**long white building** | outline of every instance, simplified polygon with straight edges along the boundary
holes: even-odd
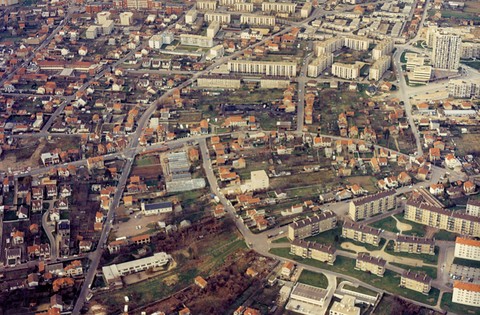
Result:
[[[354,50],[368,50],[371,40],[368,38],[362,36],[350,35],[344,37],[344,46]]]
[[[320,55],[311,62],[308,66],[307,71],[307,75],[310,77],[317,77],[325,70],[333,64],[333,54],[331,53],[327,53],[329,54],[324,54]]]
[[[391,38],[387,38],[378,43],[372,51],[372,58],[373,60],[377,60],[381,58],[382,56],[389,55],[393,50],[394,46],[394,42]]]
[[[229,24],[231,21],[231,14],[227,13],[213,12],[208,12],[204,14],[204,18],[205,22],[209,23],[215,21],[219,22],[221,24]]]
[[[296,8],[296,3],[284,2],[262,2],[262,11],[265,12],[269,12],[274,11],[272,12],[289,13],[294,13]]]
[[[239,60],[232,60],[234,61],[229,61],[227,67],[230,72],[234,72],[252,74],[264,74],[270,76],[292,77],[297,75],[297,64],[292,62],[281,62],[261,61]]]
[[[459,258],[471,260],[480,261],[480,241],[468,238],[461,237],[457,237],[455,243],[455,247],[454,256]]]
[[[456,98],[469,98],[473,96],[480,96],[480,83],[474,80],[470,80],[454,79],[450,80],[448,86],[449,96]],[[468,204],[467,206],[467,212],[468,210]]]
[[[215,11],[217,7],[217,3],[216,1],[206,0],[198,0],[196,4],[196,8],[201,11]]]
[[[249,14],[242,14],[240,20],[241,24],[256,25],[275,26],[276,22],[276,20],[274,16],[265,15]]]
[[[358,79],[360,75],[361,63],[349,64],[341,63],[337,62],[332,64],[332,75],[336,76],[337,77],[349,80],[353,80]]]
[[[454,282],[453,291],[452,302],[471,306],[480,307],[480,284],[474,283],[469,283],[457,281]]]
[[[315,42],[314,47],[315,54],[318,56],[323,54],[327,54],[332,53],[337,50],[341,49],[344,44],[344,39],[341,37],[335,37],[324,40],[326,41]]]
[[[434,35],[433,41],[432,56],[432,64],[434,68],[442,69],[447,70],[458,70],[460,63],[461,49],[462,41],[460,35],[450,34],[445,34],[438,32]]]
[[[214,43],[213,42],[213,38],[211,37],[198,35],[186,34],[181,34],[180,36],[181,44],[184,45],[190,46],[205,47],[213,47]]]
[[[370,67],[369,74],[369,80],[379,81],[385,72],[390,68],[391,64],[391,57],[386,55],[384,55],[374,62],[374,64]]]

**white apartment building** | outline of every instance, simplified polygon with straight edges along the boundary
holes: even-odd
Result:
[[[198,35],[186,34],[181,34],[180,36],[181,44],[184,45],[190,46],[205,47],[213,47],[213,38],[211,37]]]
[[[254,11],[254,7],[253,3],[249,2],[240,2],[234,4],[234,9],[235,11],[244,12],[252,12]]]
[[[300,13],[301,18],[307,18],[309,17],[313,7],[312,6],[311,2],[305,2],[305,3],[302,7]]]
[[[198,0],[196,4],[196,8],[201,11],[215,11],[217,7],[217,3],[216,1],[204,0]]]
[[[432,48],[433,46],[434,37],[438,30],[438,27],[433,25],[428,27],[426,35],[426,43],[428,47]]]
[[[261,61],[239,60],[228,61],[227,68],[230,72],[246,73],[251,74],[264,74],[270,76],[280,76],[284,77],[289,76],[296,76],[297,70],[297,64],[292,62],[273,62]]]
[[[454,256],[459,258],[471,260],[480,261],[480,241],[468,238],[461,237],[457,237],[455,243],[455,247]]]
[[[198,15],[198,11],[194,8],[191,8],[185,15],[185,23],[187,24],[191,24],[195,23],[196,20]]]
[[[434,35],[433,41],[432,54],[432,64],[434,68],[449,70],[458,70],[460,63],[461,48],[462,42],[460,35],[450,34],[445,34],[438,32]]]
[[[461,49],[461,58],[469,59],[472,58],[480,58],[480,43],[464,42],[462,42]]]
[[[212,38],[214,38],[219,30],[220,28],[220,24],[218,21],[214,21],[208,26],[206,36]]]
[[[174,34],[169,32],[165,32],[160,34],[156,34],[151,37],[148,42],[149,47],[153,49],[161,49],[162,45],[168,45],[172,43],[174,39]]]
[[[275,26],[276,21],[274,16],[265,15],[247,14],[242,14],[240,20],[241,24],[256,25]]]
[[[110,20],[111,13],[107,11],[104,11],[97,13],[97,24],[103,24],[108,20]]]
[[[356,50],[368,50],[370,43],[371,40],[365,37],[353,35],[349,35],[344,37],[344,41],[343,45],[351,49]]]
[[[356,62],[355,64],[348,64],[336,62],[337,63],[333,63],[332,68],[332,75],[333,75],[337,77],[349,80],[353,80],[358,79],[360,75],[361,63]]]
[[[387,55],[384,55],[375,61],[373,65],[370,67],[369,74],[369,80],[379,81],[385,72],[390,68],[391,64],[391,57]]]
[[[204,14],[204,18],[205,22],[209,23],[215,21],[219,22],[221,24],[229,24],[231,21],[231,14],[227,13],[212,12],[208,12]]]
[[[335,37],[319,42],[315,42],[314,49],[316,55],[319,56],[319,55],[332,53],[337,50],[341,49],[344,44],[344,39],[340,37]]]
[[[107,283],[117,282],[121,277],[129,274],[135,273],[146,270],[150,268],[156,268],[164,266],[168,264],[172,257],[164,252],[154,253],[153,256],[143,258],[128,262],[106,266],[102,267],[103,274]]]
[[[409,83],[425,84],[429,82],[431,77],[432,67],[430,66],[416,66],[418,67],[414,67],[412,71],[408,73]]]
[[[377,60],[381,58],[383,56],[391,54],[393,50],[394,46],[394,42],[391,38],[387,38],[378,43],[372,51],[372,58],[373,60]]]
[[[121,25],[124,26],[130,26],[133,21],[133,13],[131,12],[123,12],[119,14],[120,22]]]
[[[470,199],[467,201],[466,212],[466,213],[472,216],[480,217],[480,201],[474,199]],[[477,94],[480,87],[480,82],[477,86]]]
[[[471,306],[480,307],[480,284],[474,283],[469,283],[458,281],[454,281],[453,291],[452,302]]]
[[[95,39],[98,35],[98,27],[96,25],[92,25],[88,27],[86,31],[86,38],[89,39]]]
[[[265,12],[271,12],[290,13],[294,13],[296,8],[296,3],[286,2],[262,2],[262,11]]]
[[[480,83],[474,80],[470,80],[454,79],[455,80],[450,80],[448,86],[449,96],[457,98],[469,98],[473,96],[480,96]],[[478,216],[480,216],[480,205],[477,206],[478,210]],[[467,203],[467,211],[468,213],[469,207]]]
[[[331,53],[327,53],[329,54],[324,54],[320,55],[316,58],[308,65],[307,72],[307,76],[312,77],[317,77],[325,70],[333,64],[333,54]]]
[[[240,3],[246,1],[244,0],[219,0],[219,4],[223,6],[230,6],[235,4],[236,3]]]
[[[102,25],[101,23],[102,34],[105,35],[109,35],[113,31],[114,25],[114,21],[112,20],[106,20]]]

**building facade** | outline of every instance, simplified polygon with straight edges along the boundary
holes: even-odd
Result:
[[[333,52],[342,48],[344,44],[344,39],[341,37],[333,37],[323,41],[315,42],[314,49],[316,55],[319,56],[324,54],[328,54],[333,53]]]
[[[351,64],[347,64],[338,62],[334,62],[332,66],[332,75],[336,76],[337,77],[349,80],[354,80],[359,78],[360,74],[361,64],[359,63]]]
[[[479,58],[480,56],[480,43],[464,42],[462,42],[461,49],[461,58],[468,59],[475,58]]]
[[[198,0],[196,3],[196,8],[201,11],[215,11],[217,7],[217,3],[216,1],[204,0]]]
[[[432,55],[432,64],[434,68],[442,69],[447,70],[457,70],[460,65],[461,47],[462,43],[460,35],[448,34],[444,34],[437,32],[434,36],[433,40]]]
[[[416,273],[409,270],[404,271],[401,277],[400,286],[415,291],[428,295],[431,288],[431,283],[432,279],[428,275],[421,273]]]
[[[468,282],[454,281],[453,291],[452,302],[467,305],[476,307],[480,307],[480,284],[476,283],[466,283]]]
[[[455,246],[454,257],[458,257],[458,258],[471,260],[480,261],[480,241],[478,240],[462,237],[457,237],[455,242]]]
[[[334,246],[328,245],[312,242],[308,242],[300,239],[296,239],[291,243],[290,254],[302,257],[303,258],[308,258],[328,263],[329,265],[333,265],[336,258],[336,250]]]
[[[208,12],[204,14],[204,18],[205,22],[210,23],[214,21],[216,21],[223,25],[225,24],[229,24],[231,21],[231,14],[227,13],[213,12]]]
[[[388,38],[379,42],[372,51],[372,58],[373,60],[377,60],[384,56],[389,55],[390,55],[393,50],[394,46],[394,42],[392,39]]]
[[[210,76],[206,77],[199,77],[197,80],[197,86],[200,88],[210,88],[233,89],[237,89],[241,88],[241,79],[239,78],[224,76]]]
[[[289,13],[294,13],[296,8],[296,3],[288,2],[262,2],[262,11],[265,12],[272,12]]]
[[[241,24],[256,25],[275,26],[276,20],[274,16],[263,15],[249,14],[242,14],[240,20]]]
[[[349,215],[352,220],[356,221],[370,217],[376,214],[385,212],[396,207],[396,190],[387,190],[368,196],[356,199],[351,201],[349,205]]]
[[[307,71],[307,75],[310,77],[317,77],[325,70],[333,64],[333,55],[334,54],[330,53],[328,54],[324,54],[320,55],[311,62],[308,66]]]
[[[311,217],[291,223],[288,227],[288,238],[292,241],[296,239],[303,239],[307,237],[313,236],[318,234],[332,229],[336,227],[337,223],[337,219],[335,213],[329,210],[318,214],[316,214]]]
[[[383,259],[379,257],[374,257],[367,253],[363,252],[358,254],[356,261],[355,269],[360,270],[365,272],[369,272],[380,277],[383,277],[385,270],[386,260]]]
[[[424,254],[435,255],[435,240],[430,238],[426,238],[413,236],[403,235],[397,235],[397,237],[394,241],[394,252],[404,252],[416,254]]]
[[[391,64],[391,57],[386,55],[384,55],[377,59],[370,68],[369,73],[369,80],[379,81],[382,77],[385,72],[390,68]]]
[[[344,45],[345,46],[353,50],[368,50],[371,40],[368,38],[361,36],[352,35],[348,36],[344,36]]]
[[[480,217],[480,200],[470,199],[467,201],[466,212],[467,214],[472,216],[479,217]]]
[[[296,63],[288,62],[273,62],[261,61],[239,60],[232,60],[234,61],[229,61],[227,66],[229,71],[232,72],[252,74],[262,74],[266,75],[271,76],[293,77],[297,75],[297,67]]]
[[[213,47],[214,43],[213,42],[213,38],[211,37],[198,35],[186,34],[181,34],[180,36],[181,44],[184,45],[190,46],[205,47]]]
[[[345,221],[342,227],[342,237],[350,239],[362,243],[370,244],[378,247],[381,237],[380,236],[382,230],[376,229],[365,225],[354,223],[356,222]]]

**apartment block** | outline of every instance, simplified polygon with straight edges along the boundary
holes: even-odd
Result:
[[[94,25],[92,25],[88,27],[86,31],[86,38],[89,39],[94,39],[99,35],[98,26]]]
[[[240,78],[225,76],[202,76],[204,77],[199,77],[197,80],[197,86],[200,88],[212,88],[233,89],[240,89],[241,87],[241,80]]]
[[[389,55],[390,55],[394,48],[394,42],[392,39],[388,38],[379,42],[372,51],[372,58],[373,60],[377,60],[384,56]]]
[[[213,47],[213,38],[211,37],[198,35],[186,34],[181,34],[180,36],[181,44],[184,45],[190,46],[205,47]]]
[[[337,223],[337,219],[335,213],[329,210],[327,210],[319,214],[315,214],[311,217],[306,218],[292,223],[288,226],[288,238],[292,241],[296,239],[303,239],[332,229],[336,227]]]
[[[480,217],[472,216],[460,211],[453,211],[424,203],[414,200],[408,200],[405,207],[404,218],[411,221],[419,223],[436,228],[441,229],[460,234],[478,237],[480,236]]]
[[[196,8],[201,11],[215,11],[217,7],[217,3],[216,1],[204,0],[198,0],[196,3]]]
[[[216,21],[223,25],[224,24],[229,24],[231,21],[231,14],[227,13],[212,12],[208,12],[204,14],[204,18],[205,22],[210,23],[214,21]]]
[[[461,58],[467,59],[476,58],[480,58],[480,43],[464,42],[462,42],[461,49]]]
[[[333,52],[342,48],[344,44],[344,39],[341,37],[333,37],[323,41],[315,42],[314,49],[316,55],[319,56],[321,55],[333,53]]]
[[[360,36],[352,35],[348,36],[345,36],[343,45],[353,50],[368,50],[371,40],[368,38]]]
[[[262,2],[262,11],[265,12],[271,12],[290,13],[295,13],[296,3],[286,2]]]
[[[428,295],[431,288],[431,284],[432,278],[427,275],[422,273],[418,273],[407,270],[409,271],[404,271],[401,277],[400,286],[415,291]]]
[[[198,15],[198,11],[196,9],[192,8],[185,14],[185,23],[187,24],[191,24],[195,23],[196,20]]]
[[[275,26],[276,21],[274,16],[265,15],[247,14],[242,14],[240,20],[241,24],[255,25],[274,26]]]
[[[386,260],[383,259],[379,257],[374,257],[369,255],[371,254],[364,252],[358,254],[356,261],[355,269],[360,270],[365,272],[369,272],[380,277],[383,277],[385,270]]]
[[[379,81],[385,72],[390,68],[391,64],[391,57],[386,55],[383,56],[376,60],[370,68],[369,73],[369,80]]]
[[[270,76],[280,76],[284,77],[288,76],[292,77],[297,75],[297,67],[296,63],[290,62],[274,62],[260,61],[238,60],[232,60],[234,61],[229,61],[227,67],[230,72],[244,73],[251,74],[264,74]]]
[[[469,283],[458,281],[454,281],[453,291],[452,302],[467,305],[476,307],[480,307],[480,284],[476,283]]]
[[[360,70],[362,66],[362,63],[348,64],[336,62],[332,64],[332,75],[336,76],[337,77],[349,80],[354,80],[359,78],[360,74]]]
[[[376,229],[365,225],[354,223],[356,222],[345,221],[342,227],[342,237],[350,239],[362,243],[370,244],[378,247],[381,237],[380,236],[382,230]]]
[[[311,12],[313,8],[312,3],[310,2],[305,2],[305,3],[302,7],[300,11],[300,14],[301,18],[307,18],[309,17]]]
[[[473,216],[480,217],[480,200],[470,199],[467,201],[466,209],[466,213],[469,215]]]
[[[396,190],[388,190],[386,191],[382,191],[378,193],[364,197],[356,199],[351,201],[349,205],[349,215],[352,220],[356,221],[370,217],[376,214],[385,212],[396,207]]]
[[[460,64],[461,49],[462,41],[460,36],[455,34],[449,34],[438,32],[434,35],[433,41],[432,56],[432,66],[435,68],[447,70],[456,70],[459,68]]]
[[[475,96],[480,96],[480,83],[474,80],[452,79],[454,80],[450,80],[448,86],[449,96],[457,98],[469,98]],[[467,212],[468,210],[468,204],[467,206]]]
[[[455,247],[454,256],[459,258],[471,260],[480,261],[480,241],[478,240],[462,237],[457,237],[455,243]]]
[[[307,71],[307,75],[310,77],[317,77],[325,70],[333,64],[333,55],[334,54],[330,53],[328,54],[324,54],[320,55],[311,62],[308,66]]]
[[[430,80],[432,71],[432,67],[430,66],[417,66],[413,68],[413,70],[408,73],[409,83],[424,84],[428,83]]]
[[[317,243],[315,242],[309,242],[298,239],[292,241],[291,245],[290,254],[302,257],[303,258],[308,258],[328,263],[329,265],[333,265],[336,258],[336,250],[334,246]]]
[[[252,12],[254,11],[254,7],[253,3],[248,2],[245,2],[241,3],[235,3],[234,8],[235,11],[244,12]]]
[[[223,6],[229,6],[233,5],[237,3],[241,3],[245,1],[246,0],[219,0],[219,4]]]
[[[214,38],[216,35],[220,28],[220,24],[218,21],[215,21],[211,22],[207,29],[206,36],[212,38]]]
[[[403,235],[397,235],[397,237],[394,241],[394,252],[404,252],[416,254],[424,254],[435,255],[435,240],[430,238],[426,238],[413,236]]]

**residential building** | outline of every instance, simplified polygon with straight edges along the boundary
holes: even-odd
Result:
[[[466,259],[471,260],[480,261],[480,240],[471,239],[471,238],[460,237],[456,237],[455,246],[454,256],[462,259]]]
[[[462,41],[460,35],[454,34],[449,34],[438,32],[434,35],[433,41],[432,54],[432,63],[433,67],[446,70],[456,70],[459,68],[460,64],[461,49]]]
[[[435,255],[435,240],[431,238],[426,238],[414,236],[402,235],[397,235],[397,237],[394,241],[394,252],[406,252],[416,254],[424,254]]]
[[[228,24],[231,22],[231,15],[230,13],[210,12],[206,12],[204,16],[204,21],[208,23],[215,21],[219,22],[221,25]]]
[[[214,43],[213,42],[213,38],[211,37],[199,35],[185,34],[181,34],[180,36],[180,40],[182,45],[190,46],[203,47],[213,47]]]
[[[288,261],[284,263],[281,270],[281,275],[286,278],[290,278],[295,268],[295,265],[291,262]]]
[[[375,194],[364,197],[359,198],[351,201],[349,205],[349,215],[352,220],[356,221],[370,217],[376,214],[385,212],[396,207],[396,190],[386,190]]]
[[[119,277],[146,270],[152,268],[156,268],[164,266],[171,260],[171,256],[164,252],[154,253],[153,256],[142,258],[124,263],[107,266],[102,267],[103,274],[107,283],[109,284],[117,281],[121,278]]]
[[[254,4],[250,2],[238,2],[234,4],[234,10],[240,12],[253,12],[254,10]]]
[[[360,253],[359,252],[356,261],[355,269],[367,272],[369,272],[380,277],[383,277],[385,270],[386,260],[383,259],[379,257],[374,257],[369,255],[371,254],[364,252]]]
[[[407,270],[402,273],[400,284],[400,286],[415,291],[428,295],[431,288],[431,284],[432,278],[427,275],[423,273],[418,273]]]
[[[302,7],[300,11],[300,17],[304,19],[309,17],[311,12],[313,8],[312,3],[310,2],[305,2],[305,3]]]
[[[150,204],[145,204],[143,201],[141,204],[141,209],[144,214],[144,215],[148,216],[149,215],[154,215],[162,213],[169,213],[173,211],[172,203],[170,202],[161,202]]]
[[[314,242],[308,242],[300,239],[296,239],[292,241],[290,249],[290,254],[302,257],[303,258],[308,258],[328,263],[329,265],[333,265],[336,258],[336,248],[331,245],[327,245]]]
[[[210,88],[215,89],[213,88],[232,89],[240,89],[241,87],[241,79],[236,77],[224,76],[202,76],[204,77],[199,77],[197,80],[197,87],[202,88]]]
[[[480,307],[480,284],[476,283],[466,283],[468,282],[454,281],[453,291],[452,302],[467,305],[476,307]]]
[[[362,63],[357,62],[354,64],[347,64],[338,62],[334,62],[332,66],[332,75],[345,79],[350,80],[354,80],[359,78],[360,74],[360,70],[362,66]]]
[[[480,201],[476,199],[469,199],[467,202],[466,209],[466,213],[469,215],[477,217],[480,217]]]
[[[86,31],[86,35],[85,35],[87,39],[95,39],[98,35],[98,26],[94,25],[92,25],[88,27]]]
[[[240,23],[242,24],[246,24],[254,26],[254,25],[275,26],[276,24],[276,20],[274,16],[263,15],[251,14],[242,14],[240,19]]]
[[[255,171],[251,171],[250,187],[252,191],[268,189],[269,187],[269,178],[265,170],[259,170]]]
[[[389,55],[390,55],[393,50],[394,46],[394,41],[390,38],[386,38],[378,43],[372,51],[372,58],[373,60],[377,60],[384,56]]]
[[[473,96],[480,96],[480,83],[475,80],[451,79],[453,80],[449,80],[448,87],[449,96],[456,98],[469,98]]]
[[[272,12],[289,13],[294,13],[296,8],[296,3],[288,2],[262,2],[262,11],[265,12]]]
[[[414,200],[408,200],[406,204],[404,215],[405,219],[419,223],[436,228],[441,229],[460,234],[478,237],[480,236],[480,217],[472,216],[460,211],[452,211],[436,206],[431,205]]]
[[[462,42],[461,49],[461,58],[464,59],[480,58],[480,43],[464,42]]]
[[[194,283],[197,285],[201,288],[204,289],[208,284],[206,280],[202,277],[201,276],[197,276],[196,278],[195,276]]]
[[[343,45],[353,50],[368,50],[371,41],[369,38],[361,36],[351,35],[349,35],[344,37],[344,41]]]
[[[119,14],[120,22],[121,25],[124,26],[130,26],[133,21],[133,13],[131,12],[123,12]]]
[[[330,307],[329,315],[360,315],[360,308],[355,306],[355,297],[348,295],[344,295],[339,303],[339,301],[334,301],[334,302],[331,308]]]
[[[198,0],[196,3],[196,8],[201,11],[215,11],[217,7],[217,2],[213,0]]]
[[[385,55],[376,60],[370,68],[369,73],[369,80],[379,81],[382,77],[385,72],[390,68],[391,64],[391,57],[386,55]]]
[[[337,222],[337,218],[334,212],[328,210],[319,214],[315,214],[311,217],[306,218],[292,223],[288,226],[288,238],[292,241],[296,239],[303,239],[307,237],[313,236],[323,232],[327,231],[336,227]]]
[[[188,24],[194,24],[196,20],[198,15],[198,11],[194,8],[191,8],[185,15],[185,23]],[[209,22],[208,20],[207,22]]]
[[[345,221],[342,227],[342,237],[350,239],[362,243],[370,244],[378,247],[381,237],[380,238],[381,230],[373,228],[372,227],[356,223],[355,222]]]
[[[207,34],[206,32],[207,37],[214,38],[219,30],[220,28],[220,23],[217,21],[212,21],[208,27],[207,30]]]
[[[324,41],[316,42],[315,41],[314,48],[315,54],[318,56],[325,54],[329,54],[334,52],[342,48],[344,43],[344,39],[341,37],[333,37]]]
[[[270,76],[280,76],[284,77],[288,76],[293,77],[297,75],[297,67],[296,63],[290,62],[284,62],[262,61],[238,60],[229,61],[227,67],[230,72],[234,72],[252,74],[264,74]]]
[[[324,54],[320,55],[311,62],[308,66],[307,71],[307,75],[310,77],[317,77],[325,70],[332,65],[333,61],[333,54],[331,53],[327,53],[329,54]]]

